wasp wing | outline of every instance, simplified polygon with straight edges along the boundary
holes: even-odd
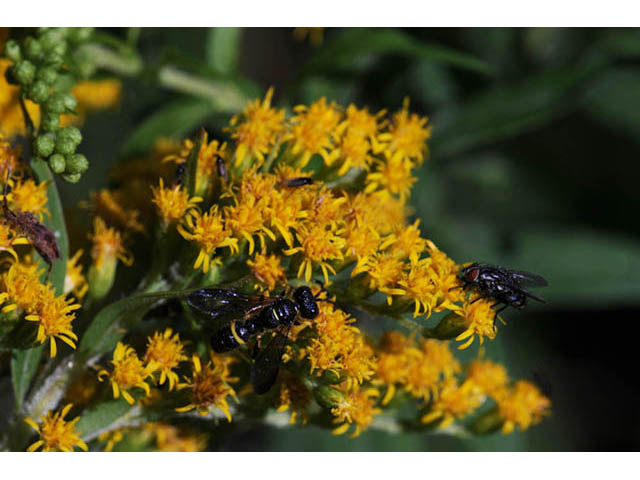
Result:
[[[277,378],[282,357],[287,340],[290,328],[290,324],[283,333],[275,333],[273,338],[269,342],[258,354],[251,368],[250,379],[255,393],[260,395],[269,391],[275,382]]]
[[[190,293],[186,295],[186,303],[203,318],[214,323],[219,327],[233,320],[245,319],[257,314],[263,309],[274,301],[261,295],[247,295],[231,290],[216,288],[204,288]]]
[[[548,282],[541,276],[530,272],[515,270],[507,270],[508,274],[513,281],[520,285],[538,286],[541,287],[548,286]]]

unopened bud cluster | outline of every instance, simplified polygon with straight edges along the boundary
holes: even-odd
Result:
[[[95,62],[78,47],[90,39],[93,28],[38,28],[34,36],[28,36],[20,41],[13,39],[8,40],[5,46],[4,55],[14,63],[6,74],[8,82],[21,86],[21,97],[32,101],[40,106],[42,113],[40,128],[33,140],[33,150],[36,157],[47,161],[52,170],[66,180],[73,183],[77,182],[89,165],[86,156],[75,152],[83,139],[79,130],[74,126],[60,127],[60,115],[74,113],[78,102],[68,90],[80,79],[85,79],[92,75],[95,70]]]

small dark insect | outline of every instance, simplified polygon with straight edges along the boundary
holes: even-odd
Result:
[[[60,252],[55,235],[49,228],[39,221],[33,213],[29,212],[13,211],[8,207],[7,198],[7,194],[9,175],[8,171],[3,193],[3,211],[5,219],[10,226],[15,230],[23,234],[30,242],[48,266],[47,279],[51,271],[53,261],[60,258]]]
[[[524,308],[528,297],[540,302],[546,302],[541,298],[522,287],[527,286],[548,286],[547,281],[539,275],[524,271],[512,270],[499,266],[484,264],[474,263],[460,270],[459,277],[464,285],[455,288],[470,288],[476,290],[480,295],[471,302],[473,303],[483,298],[490,298],[496,301],[491,307],[502,306],[496,310],[496,319],[499,312],[510,306],[520,310]]]
[[[211,338],[211,346],[215,352],[222,353],[230,351],[247,342],[252,337],[270,330],[279,329],[267,345],[255,355],[251,368],[250,377],[255,393],[262,394],[270,390],[277,377],[280,363],[291,326],[296,323],[298,314],[305,319],[315,319],[319,313],[317,301],[325,301],[313,295],[310,287],[302,286],[295,289],[290,299],[282,295],[270,299],[260,295],[245,295],[232,290],[216,288],[204,288],[188,294],[186,300],[190,306],[211,320],[228,323],[215,332]]]
[[[178,185],[182,185],[184,178],[186,170],[186,162],[185,162],[178,164],[175,175],[175,184]]]
[[[293,188],[313,184],[314,182],[313,178],[309,177],[297,177],[288,179],[282,181],[282,185]]]
[[[226,180],[228,179],[228,172],[226,164],[223,158],[222,157],[218,157],[216,161],[216,166],[219,177],[220,177]]]

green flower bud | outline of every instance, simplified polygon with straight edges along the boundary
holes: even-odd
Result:
[[[435,328],[424,328],[422,334],[428,338],[435,338],[441,340],[446,340],[455,338],[467,329],[468,324],[468,320],[464,318],[464,317],[452,312],[445,316]]]
[[[344,377],[334,370],[325,370],[322,374],[318,379],[320,383],[329,384],[334,384],[341,383],[344,379]]]
[[[20,47],[17,41],[13,40],[14,39],[10,39],[6,41],[4,53],[6,57],[15,63],[21,60],[22,56]]]
[[[77,183],[80,179],[82,174],[78,173],[64,173],[61,175],[64,180],[70,183]]]
[[[60,122],[60,118],[58,113],[50,112],[45,112],[42,118],[41,123],[41,127],[44,131],[49,132],[53,132],[57,130]]]
[[[45,66],[38,69],[36,73],[36,78],[43,81],[48,85],[53,85],[56,80],[58,74],[56,70],[50,67]]]
[[[64,56],[56,53],[50,53],[46,55],[44,59],[44,63],[52,68],[56,69],[60,69],[62,66],[64,62]]]
[[[68,138],[62,138],[56,137],[55,148],[55,152],[62,154],[66,156],[74,153],[77,145],[74,141]]]
[[[91,36],[93,32],[93,27],[82,27],[78,28],[70,28],[68,31],[67,37],[70,42],[80,43],[88,41]]]
[[[104,257],[107,257],[101,262],[99,269],[96,264],[92,264],[88,271],[87,278],[89,289],[89,296],[96,300],[99,300],[105,297],[109,292],[114,282],[117,263],[117,257],[114,255]],[[64,174],[63,177],[68,174]]]
[[[77,127],[71,126],[67,126],[62,128],[56,132],[56,140],[61,139],[59,140],[65,139],[74,142],[75,146],[79,145],[82,140],[82,135],[80,131]]]
[[[24,41],[24,51],[25,57],[32,61],[37,62],[41,60],[43,56],[43,49],[41,43],[33,37],[27,37]]]
[[[55,28],[53,29],[48,29],[39,35],[39,39],[43,49],[46,52],[50,52],[54,49],[56,45],[63,41],[63,37],[62,33],[59,29]]]
[[[76,174],[80,174],[87,170],[89,166],[88,158],[82,154],[74,154],[67,157],[66,162],[66,168],[65,173]]]
[[[67,50],[67,42],[64,40],[62,40],[54,45],[49,53],[49,55],[54,55],[63,56],[66,54]]]
[[[36,31],[37,31],[38,35],[42,35],[45,32],[51,29],[51,27],[38,27]]]
[[[50,167],[53,172],[57,174],[61,174],[65,171],[66,167],[66,161],[64,156],[60,154],[54,154],[49,157],[48,161]]]
[[[55,141],[52,135],[48,134],[49,135],[40,135],[35,139],[34,144],[34,150],[37,155],[44,157],[48,157],[53,153],[55,146]]]
[[[30,99],[39,104],[45,103],[49,96],[50,92],[50,87],[44,82],[40,80],[36,80],[29,89],[28,95]]]
[[[46,104],[46,107],[49,112],[58,113],[70,113],[74,111],[76,107],[77,103],[76,99],[72,95],[68,93],[58,92],[54,92],[50,97]]]
[[[333,408],[340,403],[344,401],[344,396],[342,392],[331,387],[322,385],[322,386],[317,387],[313,390],[313,394],[316,401],[323,407],[327,409]]]
[[[15,64],[12,68],[12,72],[13,76],[18,83],[24,85],[28,85],[33,82],[35,75],[35,66],[30,61],[26,60],[21,60]]]

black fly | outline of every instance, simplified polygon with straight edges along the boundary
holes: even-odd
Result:
[[[453,288],[474,289],[479,295],[472,303],[484,298],[492,298],[495,302],[492,307],[503,305],[496,310],[496,315],[509,306],[519,309],[524,309],[528,297],[544,303],[544,299],[523,288],[526,286],[537,287],[548,286],[547,280],[536,274],[528,272],[508,269],[500,266],[474,263],[461,269],[458,276],[462,282],[462,286]]]
[[[314,182],[313,178],[309,177],[296,177],[294,178],[286,179],[281,182],[283,186],[294,188],[303,186],[308,185],[312,185]]]
[[[232,290],[216,288],[204,288],[188,294],[186,298],[188,304],[209,319],[219,323],[224,322],[224,326],[218,329],[211,337],[211,346],[216,353],[228,352],[249,341],[251,337],[270,330],[281,329],[263,349],[257,353],[252,364],[250,375],[255,394],[263,394],[270,390],[277,377],[282,356],[291,326],[296,323],[298,314],[305,319],[315,319],[319,313],[318,299],[306,285],[295,289],[290,299],[283,295],[271,298],[258,295],[245,295]]]

